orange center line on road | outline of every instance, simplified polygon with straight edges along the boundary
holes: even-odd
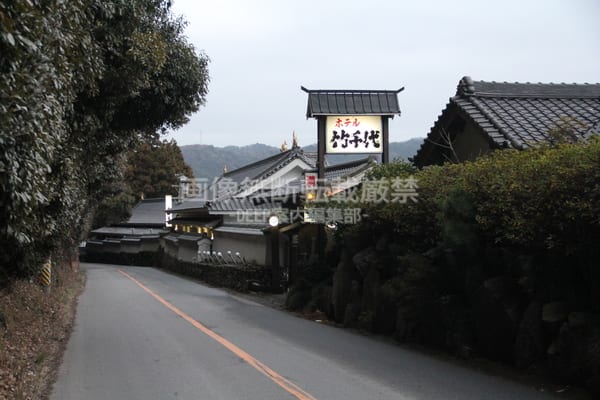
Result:
[[[273,370],[228,340],[219,335],[191,317],[154,292],[132,276],[122,270],[119,270],[120,273],[128,278],[166,307],[205,334],[213,339],[252,366],[257,370],[295,397],[300,400],[318,400],[295,384]]]

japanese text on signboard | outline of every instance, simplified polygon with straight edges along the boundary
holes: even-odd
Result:
[[[380,116],[328,116],[326,122],[326,153],[382,153],[382,122]]]

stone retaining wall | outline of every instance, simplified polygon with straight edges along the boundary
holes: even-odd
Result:
[[[211,285],[233,289],[239,291],[248,291],[251,286],[253,290],[267,288],[270,281],[270,270],[264,266],[227,264],[221,265],[194,263],[181,261],[166,253],[161,253],[159,264],[161,268],[196,278]]]

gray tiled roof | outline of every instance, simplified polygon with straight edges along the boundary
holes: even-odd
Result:
[[[459,83],[456,96],[450,98],[450,103],[455,105],[482,128],[492,141],[499,147],[510,147],[521,149],[552,141],[550,134],[553,130],[563,127],[570,128],[578,138],[584,138],[600,133],[598,128],[600,121],[600,84],[556,84],[508,83],[475,81],[465,76]]]
[[[159,198],[157,199],[146,199],[142,200],[133,208],[131,216],[125,225],[132,226],[165,226],[165,202],[164,198]]]
[[[326,166],[325,171],[325,181],[332,183],[339,179],[352,178],[369,169],[377,163],[377,157],[370,154],[370,156],[342,163]],[[304,185],[304,174],[295,179],[286,183],[286,186],[269,191],[265,193],[256,193],[255,198],[279,198],[284,198],[292,194],[302,194],[306,192],[306,188]],[[304,171],[315,173],[319,171],[315,168]]]
[[[268,202],[259,203],[254,201],[250,198],[238,198],[232,197],[222,200],[220,200],[208,203],[208,209],[211,214],[217,214],[225,212],[234,212],[240,210],[262,210],[274,208],[274,205]]]
[[[308,93],[307,119],[320,115],[400,115],[400,110],[397,95],[404,88],[395,91],[385,90],[310,90],[302,87],[302,90]]]
[[[538,83],[498,82],[474,81],[469,77],[465,75],[460,81],[457,88],[457,95],[462,95],[466,96],[475,95],[479,97],[499,97],[508,96],[512,97],[553,98],[596,98],[600,97],[600,84],[552,83]]]
[[[221,232],[241,234],[245,235],[262,236],[264,235],[262,229],[264,229],[266,225],[259,225],[250,227],[244,226],[237,226],[233,225],[229,226],[222,226],[215,229],[216,232]]]
[[[317,160],[316,153],[310,152],[306,152],[297,146],[289,150],[223,174],[206,193],[199,197],[187,199],[182,203],[174,205],[172,211],[176,211],[207,210],[211,213],[233,211],[241,209],[259,209],[264,208],[261,204],[256,205],[251,199],[241,199],[232,197],[238,192],[244,188],[240,185],[244,180],[255,181],[260,181],[268,177],[284,167],[294,160],[299,159],[303,161],[307,165],[307,169],[315,168]],[[226,193],[227,185],[223,185],[223,188],[217,193],[214,192],[219,189],[219,184],[226,180],[235,183],[234,187],[234,193]]]
[[[168,232],[166,229],[140,228],[126,227],[102,227],[91,231],[92,234],[99,235],[114,236],[118,237],[127,236],[142,237],[158,235]]]
[[[281,206],[275,199],[281,196],[286,197],[292,193],[299,194],[304,192],[303,183],[303,175],[297,179],[287,182],[287,186],[271,190],[267,190],[263,192],[257,192],[249,197],[229,197],[207,203],[207,208],[210,214],[226,214],[235,212],[239,210],[252,210],[256,211],[273,209]],[[370,168],[377,162],[375,156],[373,156],[325,167],[325,178],[332,181],[338,178],[352,177]],[[307,170],[307,172],[316,171],[316,168]]]
[[[314,167],[316,164],[316,156],[309,152],[304,152],[300,147],[296,147],[289,150],[244,166],[237,169],[223,174],[222,177],[229,179],[237,183],[241,183],[245,179],[249,179],[251,180],[264,178],[272,174],[286,165],[295,159],[300,159],[310,166]]]
[[[182,202],[173,204],[173,206],[170,210],[171,213],[184,210],[188,211],[195,210],[201,212],[206,209],[206,199],[202,197],[195,197],[186,199]]]
[[[375,156],[370,156],[368,157],[344,163],[338,164],[332,166],[326,167],[325,172],[325,176],[326,180],[332,180],[336,179],[341,178],[351,177],[358,173],[370,168],[377,163]]]
[[[440,131],[447,129],[457,115],[468,122],[476,125],[487,138],[491,148],[511,148],[522,149],[552,142],[554,131],[564,128],[573,135],[573,139],[583,139],[595,134],[600,134],[600,84],[571,84],[517,83],[474,81],[469,77],[463,77],[458,84],[456,95],[452,97],[428,134],[428,137],[412,160],[418,165],[425,165],[434,147],[440,138]]]

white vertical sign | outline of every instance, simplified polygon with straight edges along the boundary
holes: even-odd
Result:
[[[172,196],[170,195],[165,195],[165,210],[171,210],[172,208]],[[165,226],[167,227],[171,227],[171,223],[170,222],[172,218],[172,214],[166,211],[165,216]]]
[[[326,123],[326,153],[330,154],[341,153],[368,153],[379,154],[383,152],[382,116],[370,115],[327,116]]]

